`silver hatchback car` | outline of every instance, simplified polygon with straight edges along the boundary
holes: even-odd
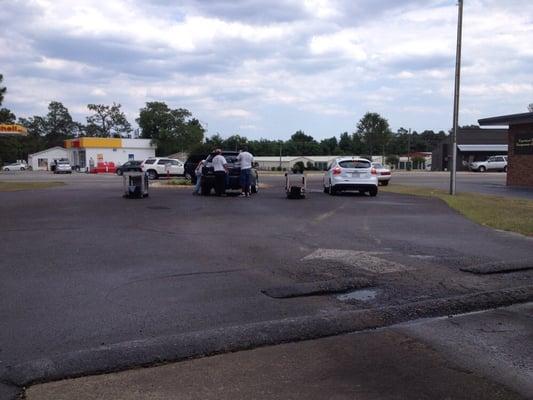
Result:
[[[378,191],[378,179],[376,169],[372,167],[371,162],[367,159],[356,157],[342,157],[334,160],[325,172],[323,182],[324,192],[334,196],[338,192],[350,190],[357,191],[361,193],[367,193],[373,197],[377,195]]]

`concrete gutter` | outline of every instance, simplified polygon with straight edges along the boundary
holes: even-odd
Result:
[[[336,312],[331,314],[308,316],[271,321],[141,340],[130,341],[57,355],[16,365],[0,372],[0,381],[8,391],[13,385],[22,388],[33,384],[89,375],[101,374],[183,360],[217,354],[245,350],[262,346],[313,339],[384,327],[416,319],[450,315],[490,309],[533,301],[533,285],[522,287],[426,301],[375,309]],[[2,387],[0,383],[0,395]]]

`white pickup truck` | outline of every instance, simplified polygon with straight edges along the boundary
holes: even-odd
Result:
[[[507,156],[500,155],[502,156],[491,156],[485,161],[472,162],[470,165],[470,170],[474,171],[483,172],[491,170],[494,170],[507,172]]]

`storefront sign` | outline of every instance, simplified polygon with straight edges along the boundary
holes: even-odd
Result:
[[[515,134],[514,147],[514,154],[521,155],[533,155],[533,132],[523,132]]]
[[[20,125],[14,124],[0,124],[0,135],[5,135],[26,136],[28,133],[26,128]]]

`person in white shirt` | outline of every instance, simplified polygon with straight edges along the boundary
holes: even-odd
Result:
[[[248,152],[248,149],[245,145],[237,157],[237,160],[240,164],[240,181],[242,190],[241,197],[250,197],[251,175],[251,171],[254,158],[252,154]]]
[[[215,150],[215,155],[212,160],[212,165],[214,169],[215,181],[214,185],[215,187],[215,192],[217,196],[225,195],[226,175],[228,168],[226,159],[222,156],[222,152],[220,148]]]

